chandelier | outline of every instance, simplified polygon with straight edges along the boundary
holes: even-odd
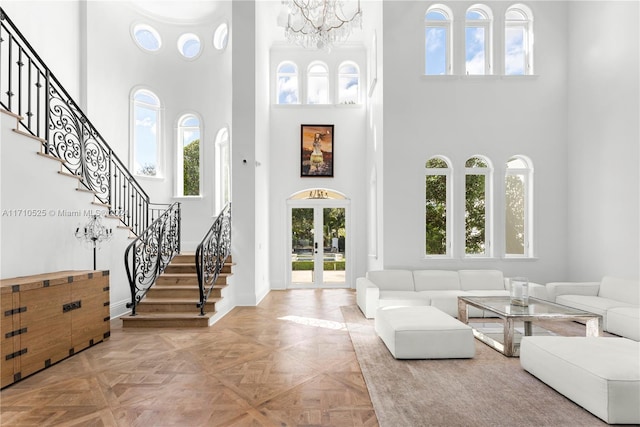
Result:
[[[354,1],[330,0],[282,0],[288,9],[285,23],[282,14],[279,20],[285,31],[285,35],[289,42],[297,44],[305,48],[312,48],[329,50],[334,44],[346,41],[356,25],[361,28],[362,11],[360,5],[360,0],[357,0],[357,7]]]
[[[75,236],[83,245],[93,249],[93,269],[96,270],[96,249],[99,249],[102,243],[110,241],[113,236],[113,230],[102,225],[101,220],[101,215],[93,215],[92,218],[84,227],[78,226],[75,231]]]

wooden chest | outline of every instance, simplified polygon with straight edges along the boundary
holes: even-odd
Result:
[[[31,276],[0,280],[1,332],[0,387],[4,387],[22,379],[109,337],[110,333],[109,290],[109,271],[64,271]]]

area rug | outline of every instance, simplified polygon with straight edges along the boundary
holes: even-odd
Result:
[[[341,308],[380,426],[384,427],[461,426],[510,426],[527,427],[552,426],[583,427],[608,425],[520,368],[519,358],[508,358],[476,340],[476,356],[472,359],[420,360],[395,360],[375,331],[373,321],[364,317],[356,305]],[[584,335],[584,325],[562,322],[560,335]]]

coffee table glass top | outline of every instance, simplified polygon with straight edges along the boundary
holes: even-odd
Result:
[[[524,306],[512,305],[509,297],[492,296],[486,297],[478,297],[470,296],[468,297],[458,297],[461,299],[474,306],[491,311],[503,317],[514,317],[559,318],[568,317],[566,318],[598,316],[597,314],[535,298],[529,298],[529,306]]]

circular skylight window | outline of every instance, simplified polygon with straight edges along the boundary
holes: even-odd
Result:
[[[198,36],[192,33],[184,33],[178,40],[178,50],[185,58],[190,59],[194,59],[200,54],[201,50],[201,44],[200,40]]]
[[[158,32],[152,27],[148,25],[144,24],[138,24],[133,27],[133,37],[137,45],[142,49],[146,51],[153,52],[158,51],[161,46],[161,38]]]
[[[228,41],[228,26],[226,22],[219,25],[215,31],[213,41],[214,47],[219,50],[222,50],[226,48]]]

